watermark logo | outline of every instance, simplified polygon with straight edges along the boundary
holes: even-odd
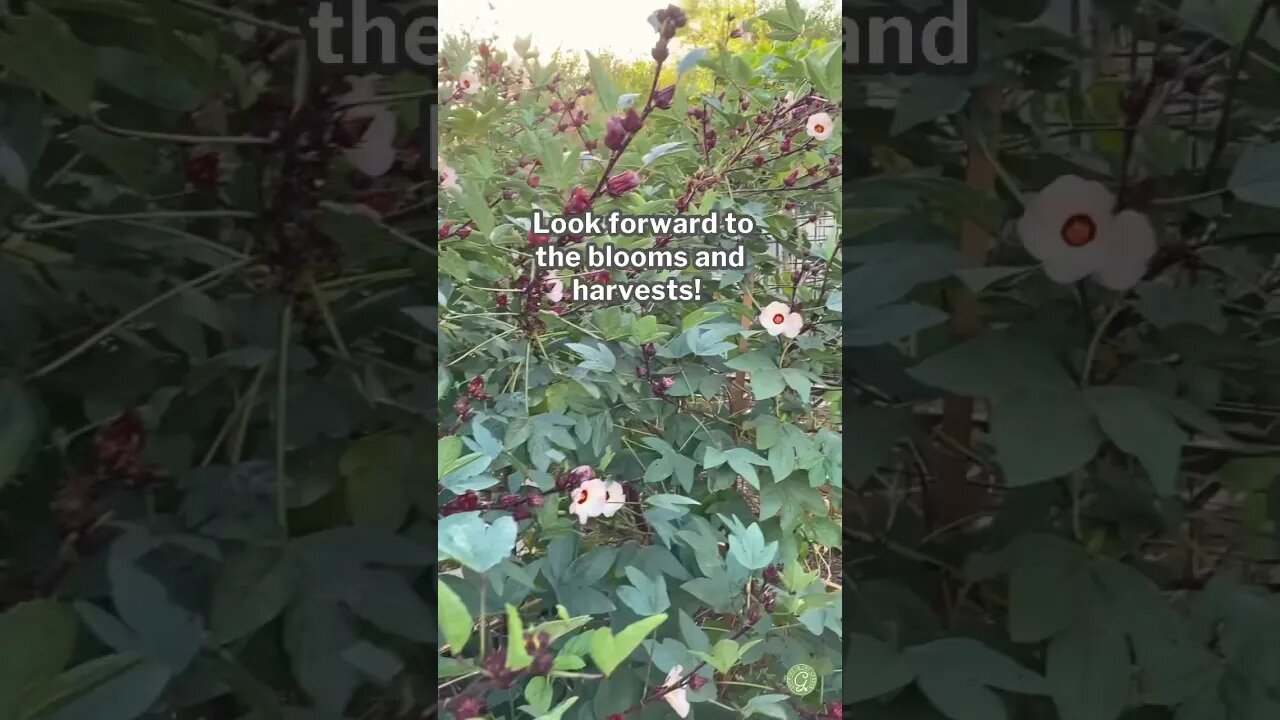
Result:
[[[848,71],[859,74],[963,74],[971,72],[976,66],[978,58],[978,12],[976,0],[942,0],[933,7],[923,10],[913,10],[895,2],[885,6],[849,9],[843,17],[844,60]]]
[[[302,19],[300,29],[306,39],[312,65],[324,72],[361,75],[372,72],[390,74],[402,70],[432,67],[437,64],[438,22],[429,9],[422,7],[406,13],[377,0],[319,0],[310,5]]]
[[[812,692],[817,687],[817,676],[813,667],[802,663],[793,666],[789,669],[785,677],[785,681],[788,688],[793,694],[803,697]]]

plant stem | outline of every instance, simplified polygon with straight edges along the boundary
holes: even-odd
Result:
[[[1237,92],[1243,67],[1249,58],[1250,48],[1257,38],[1268,13],[1276,0],[1261,0],[1239,45],[1231,64],[1231,70],[1224,90],[1221,114],[1215,132],[1214,143],[1206,163],[1199,187],[1200,193],[1210,190],[1214,170],[1225,150],[1228,142],[1233,105]]]
[[[282,312],[280,335],[279,358],[277,374],[276,443],[275,453],[277,504],[277,518],[281,531],[286,539],[289,535],[286,467],[287,433],[288,379],[289,346],[291,341],[291,328],[293,316],[293,303],[287,302]]]
[[[171,0],[175,4],[182,5],[195,10],[229,20],[241,22],[265,28],[296,37],[300,35],[297,28],[261,18],[241,11],[227,9],[198,0]]]
[[[59,369],[95,346],[104,339],[134,320],[186,291],[228,275],[248,265],[252,259],[246,258],[215,269],[192,280],[180,284],[127,313],[92,335],[76,347],[27,376],[26,380],[34,380],[45,376]]]

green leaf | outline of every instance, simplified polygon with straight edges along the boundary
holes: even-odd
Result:
[[[759,17],[771,25],[770,39],[781,41],[788,41],[795,40],[799,35],[802,28],[785,9],[781,8],[768,11]]]
[[[580,343],[567,343],[566,347],[583,357],[584,361],[578,365],[584,369],[608,373],[613,372],[616,366],[616,357],[604,344],[598,344],[594,347]]]
[[[108,655],[89,661],[60,673],[49,682],[45,683],[36,691],[27,695],[19,706],[14,706],[16,720],[42,720],[58,709],[106,682],[138,665],[141,661],[137,657],[129,655]]]
[[[966,76],[941,76],[917,75],[911,79],[910,85],[896,103],[890,133],[896,136],[916,126],[959,111],[966,105],[970,92]]]
[[[452,654],[457,655],[463,652],[466,644],[470,638],[474,622],[465,604],[457,594],[446,584],[438,579],[437,583],[438,595],[438,625],[451,649]]]
[[[361,569],[352,571],[349,580],[343,584],[341,598],[344,604],[358,617],[383,631],[420,643],[434,642],[437,637],[437,628],[429,607],[402,573],[388,570]]]
[[[0,64],[35,88],[47,94],[68,110],[79,116],[87,116],[94,94],[96,74],[94,49],[77,39],[62,21],[36,4],[27,5],[28,14],[24,17],[9,15],[5,21],[9,32],[0,32]]]
[[[412,443],[407,436],[379,434],[367,436],[355,441],[343,454],[339,461],[339,472],[344,476],[348,508],[353,522],[358,525],[370,525],[392,530],[399,528],[407,515],[409,504],[406,488],[407,475],[413,453]],[[459,492],[446,480],[450,479],[448,474],[440,481],[452,491]]]
[[[506,604],[507,632],[511,639],[506,650],[506,665],[509,670],[522,670],[532,665],[533,659],[525,647],[523,624],[517,608],[513,605]]]
[[[765,715],[780,720],[789,720],[790,716],[785,708],[787,702],[791,696],[779,694],[766,694],[752,696],[741,709],[742,717],[746,718],[756,714]]]
[[[152,143],[129,137],[116,137],[89,126],[80,126],[70,133],[69,138],[87,155],[98,161],[135,191],[147,192],[156,186],[156,181],[160,178],[155,169],[161,165],[160,157]]]
[[[746,448],[732,448],[724,453],[724,457],[731,468],[749,482],[754,488],[759,489],[760,484],[754,465],[766,466],[769,464],[767,460]]]
[[[441,479],[464,464],[458,462],[463,446],[461,438],[456,435],[449,435],[438,439],[437,454],[437,461],[438,471],[437,480]]]
[[[122,620],[136,635],[137,647],[148,658],[166,663],[175,676],[185,670],[199,649],[203,629],[199,618],[173,602],[168,591],[162,583],[136,566],[133,559],[120,549],[125,543],[118,541],[112,552],[108,567],[108,575],[111,585],[113,603]]]
[[[1124,634],[1107,619],[1104,611],[1091,611],[1069,629],[1052,640],[1049,645],[1046,662],[1046,674],[1052,696],[1063,720],[1113,720],[1119,717],[1129,702],[1130,678],[1129,650]]]
[[[589,648],[591,658],[606,676],[611,675],[618,665],[636,649],[650,633],[657,629],[668,617],[664,613],[655,616],[644,618],[630,625],[615,636],[608,628],[598,628],[591,637]]]
[[[438,529],[439,558],[456,560],[474,571],[483,573],[511,555],[516,544],[517,524],[511,516],[505,515],[498,518],[489,526],[480,517],[478,512],[454,514],[440,521]]]
[[[293,605],[285,615],[284,630],[284,646],[289,656],[294,677],[318,710],[341,716],[361,680],[358,670],[341,655],[360,640],[347,614],[339,605],[323,598],[306,598]]]
[[[907,303],[876,308],[852,317],[846,317],[845,323],[848,328],[844,341],[845,345],[856,347],[871,347],[895,342],[912,335],[920,331],[947,321],[949,316],[941,310],[916,303]]]
[[[857,703],[878,698],[898,690],[915,680],[915,671],[905,657],[881,641],[866,635],[854,633],[849,636],[848,650],[842,667],[843,681],[842,699],[848,703]]]
[[[0,717],[7,717],[8,709],[16,709],[24,698],[48,684],[58,676],[72,656],[77,634],[76,616],[60,603],[50,600],[39,600],[21,604],[0,615],[0,672]]]
[[[1135,456],[1146,470],[1156,490],[1164,497],[1176,493],[1181,451],[1187,436],[1171,416],[1149,401],[1144,391],[1134,387],[1111,386],[1090,388],[1086,396],[1104,432],[1123,451]]]
[[[1004,704],[994,692],[959,675],[943,674],[921,676],[918,681],[919,687],[927,699],[944,715],[951,720],[1003,720],[1008,717]]]
[[[757,401],[767,400],[780,395],[786,388],[786,379],[779,369],[770,367],[750,373],[750,385],[753,396]]]
[[[944,351],[927,359],[908,371],[911,376],[922,382],[958,395],[988,398],[997,398],[1020,388],[1040,390],[1069,390],[1074,388],[1074,382],[1051,354],[1028,341],[997,331],[990,331],[979,337]]]
[[[479,183],[467,183],[462,186],[460,191],[452,195],[462,207],[467,214],[467,218],[473,223],[477,232],[483,236],[488,236],[493,230],[496,224],[496,218],[494,212],[490,207],[483,194],[483,186]]]
[[[577,702],[578,696],[572,696],[564,700],[549,712],[539,716],[533,720],[561,720],[565,712]]]
[[[524,710],[535,716],[546,714],[551,708],[554,697],[554,690],[549,679],[545,677],[534,677],[527,684],[524,691],[524,696],[528,705]]]
[[[614,84],[609,70],[600,59],[591,53],[587,53],[590,73],[600,106],[607,112],[612,113],[618,104],[619,92]]]
[[[404,669],[404,663],[402,659],[393,653],[364,640],[362,640],[343,651],[342,656],[347,662],[384,687],[390,684]]]
[[[619,587],[617,591],[618,598],[639,616],[652,616],[663,612],[669,608],[671,604],[665,580],[660,574],[651,579],[635,567],[627,566],[624,571],[632,585]]]
[[[708,53],[707,48],[694,48],[687,52],[680,61],[677,68],[677,76],[682,75],[695,67]]]
[[[1249,203],[1280,209],[1280,143],[1271,143],[1266,145],[1247,147],[1240,153],[1239,159],[1228,182],[1228,188],[1238,198]]]
[[[1103,439],[1087,407],[1076,392],[1039,392],[1019,390],[994,402],[991,411],[991,437],[998,461],[1010,486],[1023,486],[1061,477],[1077,470],[1094,458]],[[1053,442],[1047,444],[1044,438],[1053,438]]]
[[[107,658],[102,666],[88,663],[65,673],[61,690],[66,700],[38,715],[32,716],[32,720],[134,720],[143,715],[160,696],[171,678],[170,669],[163,663],[151,661],[133,662],[121,671],[114,660]]]
[[[117,47],[99,47],[95,59],[99,78],[132,97],[150,103],[157,107],[177,112],[187,112],[199,105],[203,98],[202,93],[179,71],[169,63]]]
[[[966,638],[946,638],[926,644],[909,648],[906,655],[920,677],[954,676],[962,678],[969,682],[1026,694],[1044,694],[1048,691],[1044,678],[1024,668],[1015,662],[974,640]]]
[[[658,493],[653,495],[648,495],[644,497],[645,502],[651,505],[684,514],[689,510],[684,506],[693,505],[700,505],[698,501],[691,498],[679,495]]]
[[[1197,325],[1219,334],[1227,330],[1227,320],[1222,311],[1222,302],[1213,291],[1202,287],[1176,287],[1160,283],[1147,283],[1138,289],[1135,307],[1145,318],[1158,328],[1164,329],[1182,325]]]
[[[900,300],[919,286],[947,278],[962,265],[957,251],[949,246],[906,241],[863,245],[845,255],[845,261],[858,263],[858,267],[844,274],[842,285],[842,305],[846,316],[863,315]],[[877,210],[870,211],[866,221],[874,227],[896,217],[899,211]]]
[[[228,643],[249,635],[279,616],[294,596],[297,588],[297,570],[290,555],[284,549],[252,546],[226,562],[215,584],[211,601],[210,620],[212,633],[218,642]]]
[[[37,421],[26,392],[21,386],[12,381],[2,380],[0,384],[0,488],[8,483],[22,466],[32,446],[37,438]]]
[[[1027,643],[1039,642],[1059,634],[1071,626],[1089,598],[1087,589],[1091,581],[1081,548],[1058,538],[1037,535],[1020,539],[1011,550],[1012,565],[1009,576],[1009,633],[1014,642]]]
[[[743,532],[736,532],[730,535],[728,541],[729,549],[728,554],[746,569],[751,570],[761,569],[769,565],[777,555],[778,541],[773,541],[766,544],[759,524],[754,523]]]

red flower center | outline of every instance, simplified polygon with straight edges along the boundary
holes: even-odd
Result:
[[[815,127],[815,131],[820,134],[824,132],[825,130],[825,126],[821,124],[816,124]]]
[[[470,88],[471,86],[471,82],[472,81],[465,79],[461,81],[464,88]]]
[[[588,499],[590,493],[586,490],[581,490],[578,495],[578,500],[576,501],[580,504],[584,504]]]
[[[785,321],[785,316],[780,313],[773,315],[773,322],[776,324],[783,324]]]
[[[1097,236],[1097,226],[1094,220],[1088,214],[1074,214],[1065,221],[1061,229],[1061,235],[1065,243],[1072,247],[1082,247],[1094,241]]]

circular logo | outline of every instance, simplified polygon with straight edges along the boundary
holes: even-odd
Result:
[[[817,687],[817,678],[815,670],[809,665],[801,663],[793,666],[788,670],[785,679],[788,688],[798,696],[806,696]]]

